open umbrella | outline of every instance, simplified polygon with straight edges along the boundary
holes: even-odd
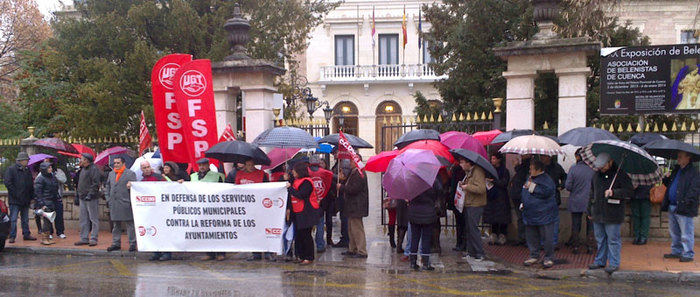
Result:
[[[391,161],[382,179],[382,186],[386,189],[388,199],[400,199],[411,200],[426,190],[432,187],[441,165],[432,152],[424,150],[409,149],[398,156]]]
[[[246,160],[251,159],[257,164],[262,165],[269,165],[271,160],[258,146],[242,141],[234,140],[232,141],[226,141],[216,144],[205,152],[205,157],[216,159],[222,162],[240,163],[244,163]]]
[[[57,158],[56,157],[51,155],[40,153],[41,154],[36,154],[32,155],[29,157],[28,166],[30,166],[34,164],[42,162],[47,159],[51,159],[55,160]]]
[[[655,133],[646,132],[644,133],[638,133],[631,137],[629,141],[633,144],[634,144],[641,147],[645,145],[654,141],[659,140],[668,139],[667,137],[661,134]]]
[[[611,158],[618,164],[618,172],[623,171],[629,175],[634,185],[652,185],[656,184],[661,180],[661,176],[658,170],[658,165],[655,159],[642,149],[635,145],[627,142],[611,140],[601,140],[583,147],[581,155],[583,161],[591,167],[594,167],[594,163],[597,155],[604,152],[609,154]]]
[[[109,162],[110,164],[110,156],[115,155],[126,153],[130,150],[126,148],[120,146],[117,146],[106,149],[98,154],[94,161],[95,164],[105,166],[103,165],[108,165]]]
[[[318,143],[314,139],[307,131],[298,128],[286,126],[277,127],[266,130],[256,137],[252,143],[261,147],[295,148],[314,148],[318,147]]]
[[[494,179],[498,179],[498,175],[497,171],[490,162],[480,155],[472,151],[464,149],[451,149],[450,152],[455,158],[460,158],[458,157],[464,158],[472,162],[483,169]]]
[[[406,133],[401,136],[393,145],[399,149],[401,149],[414,142],[420,140],[433,140],[440,141],[440,135],[438,131],[431,129],[416,129],[418,130],[413,130]]]
[[[647,151],[652,155],[657,156],[668,159],[677,159],[677,153],[680,151],[686,152],[692,155],[692,162],[700,161],[700,151],[690,144],[676,140],[670,139],[660,139],[646,144],[643,148]]]
[[[553,140],[545,136],[531,135],[525,136],[518,136],[509,141],[499,150],[501,153],[528,154],[549,155],[551,156],[564,153],[560,146]]]
[[[426,150],[430,151],[436,156],[443,166],[448,166],[454,162],[454,158],[450,152],[448,147],[436,140],[422,140],[411,143],[400,150],[400,155],[410,149],[417,149]]]
[[[62,151],[75,154],[79,153],[72,145],[56,137],[51,138],[46,138],[40,139],[34,142],[34,145],[39,146],[55,149],[59,151]]]
[[[448,147],[448,148],[453,149],[461,148],[476,152],[487,159],[488,155],[483,145],[475,138],[464,132],[454,131],[450,131],[440,135],[441,141],[439,141]]]
[[[491,130],[489,131],[482,131],[472,134],[472,138],[473,137],[478,140],[481,144],[485,146],[491,144],[494,138],[503,133],[502,131],[498,130]]]
[[[568,144],[576,146],[584,146],[589,144],[595,141],[602,140],[619,140],[619,138],[613,134],[607,131],[598,128],[590,127],[578,127],[570,130],[566,132],[559,137],[559,144]]]
[[[294,157],[301,149],[299,148],[273,148],[267,155],[270,160],[270,164],[261,167],[262,170],[272,169],[288,161]]]
[[[513,130],[507,131],[502,133],[497,136],[492,140],[491,144],[498,144],[505,143],[519,136],[532,135],[537,135],[533,130],[527,129],[515,129]]]
[[[364,140],[354,135],[344,133],[344,135],[352,146],[355,148],[374,148],[371,144]],[[336,146],[338,145],[339,138],[339,134],[337,133],[335,134],[331,134],[324,137],[318,140],[318,143],[327,143],[332,144]]]
[[[365,165],[364,170],[372,172],[385,172],[387,169],[389,164],[395,157],[399,155],[400,151],[398,150],[392,150],[390,151],[384,151],[374,156],[370,157],[367,161]]]
[[[63,151],[58,151],[59,154],[80,158],[82,153],[87,153],[93,156],[93,158],[97,155],[92,148],[89,147],[81,144],[75,144],[75,143],[71,145],[77,150],[77,153],[71,153]]]

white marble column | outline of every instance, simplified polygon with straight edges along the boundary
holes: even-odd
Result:
[[[502,74],[507,79],[506,100],[506,130],[521,129],[534,129],[534,114],[535,110],[534,101],[534,90],[535,86],[534,81],[537,74],[535,71],[507,71]]]
[[[214,90],[214,97],[216,109],[217,131],[217,136],[221,135],[228,124],[231,124],[232,129],[234,132],[238,130],[236,118],[236,103],[238,92],[236,87],[236,91],[234,91],[229,88],[226,89]]]
[[[245,133],[246,141],[249,142],[253,141],[256,137],[264,131],[273,127],[273,123],[274,115],[272,111],[274,98],[274,93],[278,91],[275,88],[266,86],[251,86],[249,87],[241,87],[243,104],[245,119]]]
[[[585,127],[586,123],[587,106],[586,102],[587,80],[591,70],[586,66],[581,68],[574,68],[554,69],[559,81],[559,87],[558,91],[559,95],[558,110],[558,136],[574,128]]]

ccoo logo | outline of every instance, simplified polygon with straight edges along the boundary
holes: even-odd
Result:
[[[162,85],[166,88],[172,90],[174,86],[174,82],[171,80],[174,78],[175,74],[180,67],[178,64],[172,63],[168,63],[161,68],[159,72],[159,80]]]
[[[207,86],[205,76],[200,72],[196,70],[189,70],[182,75],[180,79],[180,87],[183,92],[187,95],[193,97],[201,95],[205,90]]]
[[[157,234],[157,230],[155,226],[146,227],[142,226],[139,226],[138,228],[139,236],[143,236],[147,235],[154,236]]]

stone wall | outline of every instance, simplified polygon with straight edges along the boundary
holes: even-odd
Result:
[[[79,206],[74,205],[75,191],[65,191],[63,199],[64,213],[64,221],[66,229],[79,229],[79,212],[80,214]],[[99,203],[100,223],[100,230],[110,230],[109,215],[109,211],[103,195],[100,195]],[[33,234],[35,232],[34,213],[30,210],[30,228]],[[8,205],[7,191],[0,191],[0,199]]]

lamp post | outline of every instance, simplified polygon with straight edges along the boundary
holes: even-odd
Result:
[[[324,117],[328,123],[332,115],[332,109],[331,109],[328,101],[321,101],[316,97],[314,97],[309,87],[302,89],[302,94],[303,94],[308,114],[311,119],[313,119],[313,115],[315,111],[319,109],[320,107],[325,105],[325,108],[323,109]]]

